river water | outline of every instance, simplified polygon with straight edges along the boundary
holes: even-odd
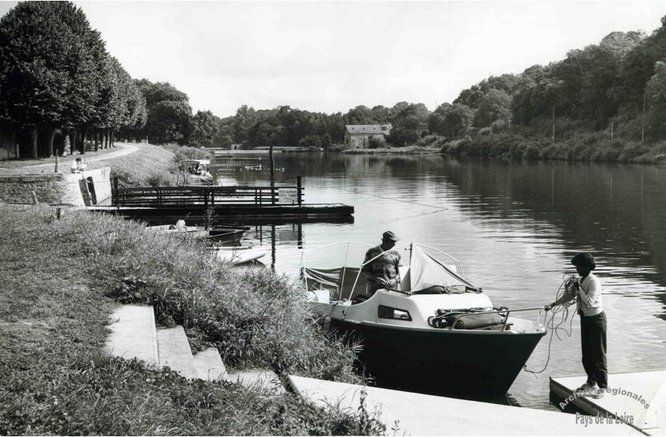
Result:
[[[383,231],[392,229],[401,239],[429,244],[462,260],[465,275],[472,283],[483,288],[496,305],[512,308],[535,307],[551,302],[565,273],[576,273],[568,261],[577,251],[593,252],[598,263],[597,273],[604,285],[604,305],[608,318],[608,364],[610,373],[663,369],[666,355],[666,169],[652,166],[548,162],[524,163],[454,159],[430,155],[390,156],[276,153],[276,184],[295,186],[295,176],[302,176],[307,203],[338,202],[355,206],[354,223],[342,224],[305,224],[299,229],[294,225],[254,228],[247,234],[250,239],[268,246],[275,235],[275,254],[265,262],[273,264],[278,273],[294,274],[300,265],[300,248],[309,249],[333,242],[354,241],[378,244]],[[535,375],[522,371],[510,390],[509,398],[522,406],[553,409],[548,400],[548,376],[582,375],[579,322],[575,317],[572,336],[553,340],[549,366],[545,372]],[[269,177],[265,160],[216,159],[225,168],[217,170],[225,183],[268,185]],[[548,352],[548,337],[544,337],[528,361],[527,367],[536,370],[543,368]]]

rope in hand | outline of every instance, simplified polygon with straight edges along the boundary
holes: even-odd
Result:
[[[552,307],[550,311],[550,316],[546,320],[546,326],[550,331],[550,336],[548,346],[546,362],[541,370],[531,370],[527,368],[527,364],[524,365],[524,370],[529,373],[535,374],[539,374],[545,371],[548,366],[550,360],[553,337],[557,336],[558,340],[561,340],[560,331],[570,337],[572,336],[574,315],[570,319],[569,330],[564,326],[570,314],[570,307],[575,303],[576,293],[576,289],[578,282],[573,274],[564,278],[556,293],[555,302],[568,295],[570,299],[565,299],[557,305]]]

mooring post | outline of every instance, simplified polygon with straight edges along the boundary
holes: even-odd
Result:
[[[302,178],[301,176],[297,176],[297,202],[299,207],[302,206]]]
[[[271,198],[271,204],[275,204],[275,190],[274,169],[274,168],[273,145],[272,147],[272,144],[269,149],[270,171],[270,176]]]
[[[275,224],[271,224],[271,267],[272,271],[275,271],[276,255],[276,228]]]
[[[118,190],[119,185],[118,178],[116,175],[113,179],[113,185],[112,200],[112,204],[118,205],[118,200],[119,202],[118,195],[119,195]]]

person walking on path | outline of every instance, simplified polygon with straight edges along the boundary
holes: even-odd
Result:
[[[591,394],[597,397],[602,397],[608,388],[607,359],[606,355],[607,349],[607,318],[602,306],[602,284],[598,277],[591,272],[597,267],[593,256],[586,252],[576,254],[570,262],[575,266],[580,278],[574,287],[575,297],[577,305],[577,311],[581,319],[581,337],[582,361],[588,380],[576,391],[583,394]],[[544,307],[547,311],[552,307],[571,300],[571,295],[565,294],[562,298]]]

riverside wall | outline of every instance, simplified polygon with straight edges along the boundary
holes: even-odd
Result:
[[[39,203],[60,204],[66,204],[75,206],[106,205],[111,205],[111,190],[110,167],[103,168],[71,174],[58,173],[54,174],[40,174],[0,175],[0,202],[24,204],[33,202],[33,191]],[[96,195],[92,198],[91,187]]]

